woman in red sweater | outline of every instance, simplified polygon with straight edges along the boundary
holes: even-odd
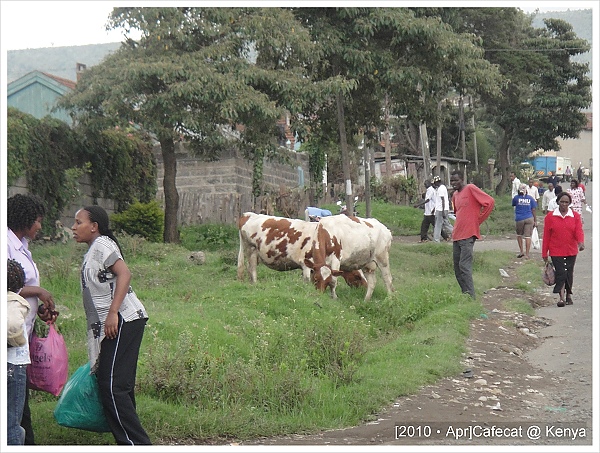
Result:
[[[580,215],[568,206],[573,202],[570,193],[562,192],[557,198],[558,208],[548,213],[544,221],[544,231],[542,241],[542,258],[547,264],[549,255],[555,268],[555,285],[553,293],[558,293],[560,298],[557,306],[562,307],[573,304],[572,296],[573,276],[575,262],[578,251],[584,251],[584,234]]]

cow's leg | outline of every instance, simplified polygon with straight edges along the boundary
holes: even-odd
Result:
[[[337,299],[336,289],[337,283],[337,278],[336,276],[332,276],[330,284],[331,294],[332,299]]]
[[[367,291],[365,296],[364,301],[369,301],[371,298],[376,285],[376,280],[375,267],[374,263],[369,263],[369,265],[363,269],[363,272],[367,281]]]
[[[391,272],[389,264],[389,248],[386,248],[385,252],[379,256],[377,256],[375,261],[377,265],[381,271],[382,275],[388,294],[394,293],[394,289],[393,285]]]
[[[238,255],[237,272],[237,278],[242,281],[244,280],[245,266],[245,254],[244,245],[240,232],[240,243]]]
[[[303,281],[306,283],[310,283],[311,279],[311,275],[312,269],[308,267],[304,266],[302,268],[302,273]]]
[[[393,287],[391,271],[389,266],[385,266],[381,265],[380,268],[382,275],[388,294],[390,294],[394,292],[394,287]]]
[[[248,258],[249,264],[249,268],[250,280],[253,284],[257,282],[257,275],[258,255],[258,251],[254,249]]]

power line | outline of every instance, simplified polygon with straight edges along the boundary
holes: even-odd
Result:
[[[591,52],[592,48],[591,46],[589,50],[585,50],[584,48],[580,48],[574,47],[576,48],[561,48],[555,49],[557,48],[545,49],[525,49],[507,48],[501,49],[503,48],[495,49],[482,49],[486,52],[557,52],[570,50],[574,50],[585,51],[584,53]]]

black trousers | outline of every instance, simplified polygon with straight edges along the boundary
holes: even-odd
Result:
[[[119,314],[119,332],[115,339],[104,338],[102,342],[98,368],[96,374],[105,415],[117,445],[151,445],[150,439],[142,426],[136,411],[135,396],[134,392],[139,351],[147,319],[125,322]]]
[[[424,215],[423,218],[421,225],[421,229],[420,232],[421,240],[426,240],[428,239],[428,235],[429,227],[434,227],[435,225],[435,217],[432,213],[431,215]]]

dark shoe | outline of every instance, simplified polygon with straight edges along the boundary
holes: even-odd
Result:
[[[572,296],[567,296],[565,303],[567,305],[573,305],[573,301],[571,297]]]
[[[557,304],[558,307],[563,307],[565,306],[565,302],[562,300],[560,300]]]
[[[517,258],[523,258],[525,255],[521,253],[517,255]]]

